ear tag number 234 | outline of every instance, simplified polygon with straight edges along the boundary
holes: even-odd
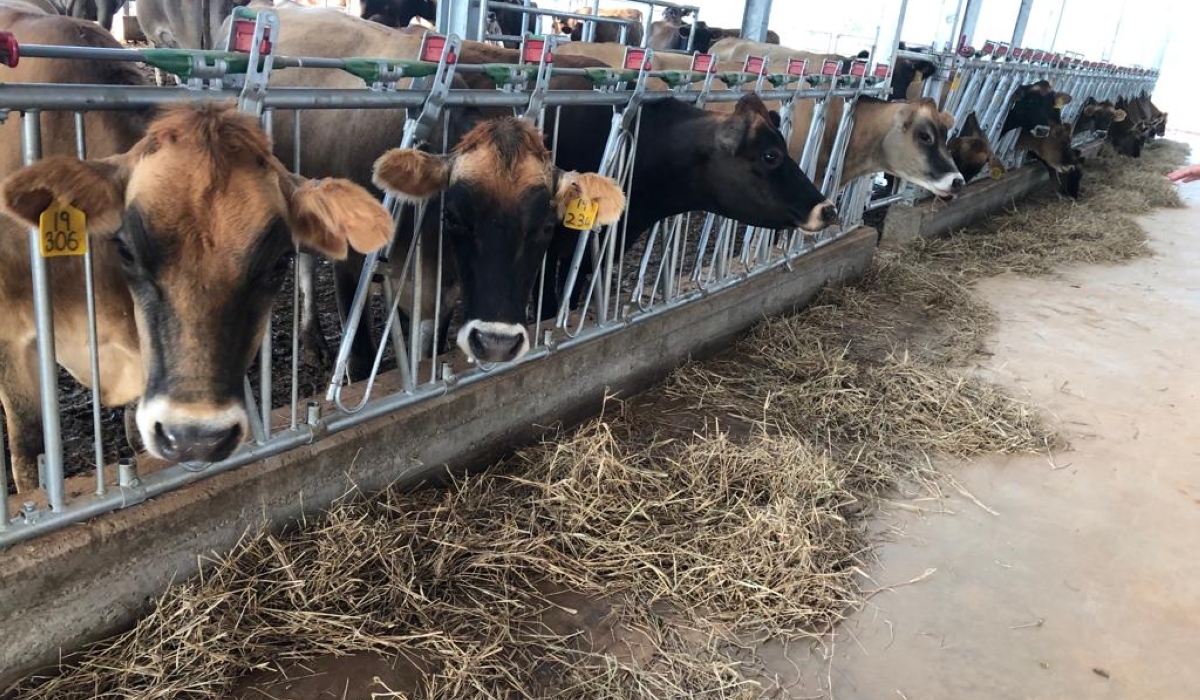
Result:
[[[600,202],[577,198],[568,202],[563,217],[563,225],[567,228],[582,231],[588,231],[594,229]]]
[[[42,257],[81,256],[87,253],[86,213],[60,200],[55,200],[41,215],[39,221],[39,235],[41,246]]]

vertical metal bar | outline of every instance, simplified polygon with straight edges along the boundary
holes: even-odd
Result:
[[[959,40],[965,36],[968,44],[973,43],[980,12],[983,4],[983,0],[966,0],[966,6],[962,13],[962,22],[961,27],[953,39],[956,47]]]
[[[271,434],[272,389],[272,348],[273,344],[272,333],[273,322],[268,313],[260,351],[260,365],[259,372],[261,420],[264,440],[269,438]],[[272,139],[273,133],[272,123],[274,110],[268,108],[262,112],[261,120],[263,130],[268,139]]]
[[[1058,37],[1062,26],[1062,23],[1069,0],[1062,0],[1062,2],[1051,41],[1049,50],[1052,51],[1056,50]]]
[[[743,38],[753,41],[762,42],[766,40],[768,25],[771,12],[772,0],[746,0],[743,12],[741,32]]]
[[[51,509],[57,513],[64,509],[63,459],[60,422],[52,303],[49,276],[45,258],[41,256],[40,234],[37,227],[29,228],[28,237],[32,276],[34,311],[37,331],[38,379],[43,427],[45,466],[45,487]],[[24,165],[32,164],[41,157],[40,110],[30,110],[22,115],[22,148]]]
[[[297,244],[293,268],[293,309],[290,408],[289,423],[291,429],[298,427],[299,416],[299,366],[301,319],[302,315],[300,290],[301,284],[302,252]],[[293,172],[297,174],[301,173],[301,109],[293,111]],[[315,288],[315,275],[313,282]]]
[[[0,532],[5,531],[9,527],[10,515],[8,508],[8,474],[9,470],[7,457],[6,453],[7,445],[5,426],[5,421],[0,420]]]
[[[1018,46],[1022,45],[1030,14],[1033,3],[1033,0],[1021,0],[1021,4],[1018,13],[1011,42],[1011,46]]]
[[[592,21],[585,22],[582,38],[584,42],[594,42],[598,22]],[[600,0],[592,0],[592,17],[599,17],[600,4]]]
[[[84,256],[85,288],[86,306],[89,337],[89,359],[92,378],[92,409],[96,488],[96,494],[102,496],[106,493],[104,469],[105,465],[103,443],[101,395],[102,397],[98,349],[98,342],[93,255],[90,244]],[[84,113],[75,111],[74,118],[77,157],[81,160],[86,160],[86,138],[84,130]]]

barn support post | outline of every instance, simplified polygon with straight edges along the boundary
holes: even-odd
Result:
[[[965,35],[967,44],[972,44],[979,17],[984,0],[966,0],[966,4],[960,15],[961,24],[959,30],[954,38],[955,46]]]
[[[742,36],[748,40],[762,42],[766,39],[771,10],[772,0],[746,0],[743,16],[742,27]]]
[[[461,37],[477,37],[482,32],[486,32],[486,16],[482,14],[479,0],[441,0],[437,5],[437,14],[436,25],[439,32],[448,35],[452,34]]]
[[[1033,3],[1033,0],[1022,0],[1018,13],[1011,42],[1012,46],[1020,46],[1023,42],[1029,18]]]

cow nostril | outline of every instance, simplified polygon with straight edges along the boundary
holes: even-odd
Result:
[[[159,452],[165,459],[172,460],[176,458],[179,452],[179,447],[177,439],[172,432],[168,431],[161,422],[156,422],[154,429],[155,442]]]
[[[524,337],[520,334],[498,333],[476,329],[473,329],[467,338],[473,355],[478,359],[486,361],[509,361],[515,359],[520,352],[524,342]]]
[[[965,180],[961,177],[957,177],[952,181],[951,186],[951,191],[957,191],[965,186]]]
[[[834,205],[826,205],[821,212],[821,218],[824,223],[829,224],[833,223],[838,218],[838,211]]]

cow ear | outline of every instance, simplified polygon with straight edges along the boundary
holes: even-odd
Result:
[[[938,116],[940,122],[947,130],[952,128],[955,124],[955,119],[953,115],[946,111],[941,111]]]
[[[124,156],[100,160],[82,161],[68,156],[56,156],[42,160],[20,169],[8,176],[0,185],[0,199],[6,212],[28,225],[36,227],[43,212],[56,200],[61,200],[83,211],[86,216],[89,235],[109,235],[120,229],[124,207],[124,197],[128,179]]]
[[[449,186],[450,157],[434,155],[414,149],[392,149],[379,158],[374,165],[373,181],[376,186],[402,200],[413,201],[424,201]]]
[[[1071,103],[1073,99],[1071,95],[1067,93],[1060,92],[1055,94],[1055,107],[1059,109]]]
[[[774,110],[770,110],[768,114],[769,120],[775,129],[781,129],[782,123],[781,117],[778,111]]]
[[[594,173],[560,172],[556,200],[557,210],[560,217],[564,215],[568,203],[574,200],[581,199],[598,204],[596,223],[600,225],[609,225],[615,223],[620,219],[625,206],[625,197],[616,180]]]
[[[297,244],[316,251],[333,260],[345,259],[349,246],[361,253],[373,252],[384,246],[391,238],[393,227],[391,217],[376,198],[363,187],[344,179],[307,180],[296,175],[284,175],[283,191],[288,201],[292,235]]]
[[[959,136],[977,136],[982,134],[982,130],[976,113],[972,110],[968,115],[964,123],[959,132]]]
[[[1115,123],[1123,122],[1127,118],[1127,114],[1124,110],[1116,109],[1113,113],[1112,121]]]

